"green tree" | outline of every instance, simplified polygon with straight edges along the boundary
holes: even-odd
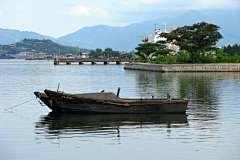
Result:
[[[191,60],[190,53],[184,50],[180,50],[178,53],[177,55],[176,53],[177,61],[177,62],[186,63],[191,63]]]
[[[95,58],[98,58],[102,56],[102,49],[98,48],[95,50]]]
[[[223,62],[227,63],[230,62],[230,59],[226,53],[224,53],[222,49],[218,49],[217,51],[216,49],[216,62],[219,63],[225,63]]]
[[[193,26],[188,26],[180,27],[173,31],[169,33],[164,33],[160,34],[161,37],[165,37],[167,38],[167,42],[169,43],[174,41],[174,44],[179,45],[182,50],[186,50],[191,53],[192,63],[195,63],[195,54],[198,52],[202,52],[203,50],[208,51],[215,48],[218,41],[219,40],[223,38],[221,34],[217,31],[221,28],[220,27],[216,25],[205,23],[207,22],[200,22],[202,23],[198,23],[191,25]]]
[[[127,57],[128,58],[132,58],[134,56],[130,53],[123,53],[125,54],[121,54],[120,57],[123,58]]]
[[[205,51],[201,53],[203,54],[200,55],[200,59],[201,63],[214,63],[215,62],[215,58],[213,54],[209,53],[205,53]]]
[[[231,63],[239,63],[240,61],[240,56],[237,54],[233,54],[235,55],[231,56]]]
[[[107,58],[108,57],[119,57],[120,56],[120,52],[118,51],[113,51],[112,48],[105,48],[105,50],[103,52],[103,57]]]
[[[102,49],[97,48],[96,50],[91,50],[89,54],[89,57],[92,58],[100,58],[98,57],[102,56]]]
[[[92,58],[96,58],[95,55],[96,57],[96,52],[93,50],[91,50],[89,54],[89,57]]]
[[[226,48],[226,46],[223,47],[223,52],[232,56],[235,54],[236,54],[240,55],[240,43],[239,45],[235,44],[234,44],[232,47],[229,43]]]
[[[159,43],[158,42],[155,53],[153,56],[163,55],[164,57],[169,54],[172,50],[168,49],[167,50],[167,46]]]
[[[143,44],[139,44],[138,47],[134,48],[138,51],[135,54],[139,56],[140,57],[145,60],[152,59],[153,56],[164,55],[164,56],[168,54],[169,54],[170,50],[165,48],[167,47],[166,46],[158,43],[147,43]]]
[[[175,63],[177,60],[177,56],[172,54],[170,54],[166,56],[166,62],[169,63]]]

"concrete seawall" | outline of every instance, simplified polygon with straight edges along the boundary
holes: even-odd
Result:
[[[143,63],[125,63],[124,69],[140,70],[152,71],[156,71],[161,72],[162,70],[162,65],[155,64]]]
[[[240,63],[233,64],[226,64],[228,63],[222,64],[158,64],[140,63],[126,63],[124,69],[141,70],[151,71],[164,72],[240,72]]]

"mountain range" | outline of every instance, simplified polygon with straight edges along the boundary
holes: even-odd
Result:
[[[89,27],[85,27],[77,31],[61,37],[55,38],[38,34],[39,33],[24,31],[24,32],[16,30],[6,29],[0,29],[0,44],[9,44],[19,42],[25,38],[32,39],[49,39],[55,42],[63,45],[67,45],[81,48],[92,49],[100,48],[104,49],[109,47],[115,50],[122,51],[127,51],[134,50],[141,41],[137,36],[143,36],[141,37],[152,35],[154,34],[155,26],[153,25],[157,24],[157,29],[164,30],[163,22],[167,22],[167,31],[170,31],[170,27],[173,25],[175,28],[200,22],[205,21],[205,22],[215,24],[221,27],[220,32],[223,36],[225,38],[219,41],[218,46],[224,46],[229,43],[231,44],[240,43],[240,31],[238,27],[240,26],[240,11],[238,10],[227,11],[213,10],[198,11],[196,10],[190,10],[182,15],[175,17],[171,18],[169,17],[147,21],[139,23],[134,23],[127,26],[121,27],[113,27],[105,25],[100,25]]]

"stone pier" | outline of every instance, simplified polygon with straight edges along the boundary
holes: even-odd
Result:
[[[116,61],[117,66],[118,65],[123,64],[119,61]]]
[[[89,62],[94,65],[95,64],[98,62],[102,62],[105,65],[109,64],[109,62],[116,62],[117,65],[122,64],[122,62],[127,62],[131,63],[136,61],[136,59],[134,58],[126,58],[128,59],[122,58],[73,58],[71,59],[55,59],[54,61],[54,65],[59,65],[60,63],[64,63],[68,65],[71,65],[73,63],[79,63],[79,65],[85,64],[83,63],[85,62]]]
[[[159,64],[141,63],[126,63],[124,69],[141,70],[151,71],[164,72],[240,72],[240,63],[222,63],[216,64],[218,63],[208,64]]]

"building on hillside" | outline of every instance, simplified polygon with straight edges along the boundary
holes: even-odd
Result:
[[[18,58],[22,57],[20,58],[34,58],[34,53],[32,52],[19,52],[17,55],[20,57]]]

